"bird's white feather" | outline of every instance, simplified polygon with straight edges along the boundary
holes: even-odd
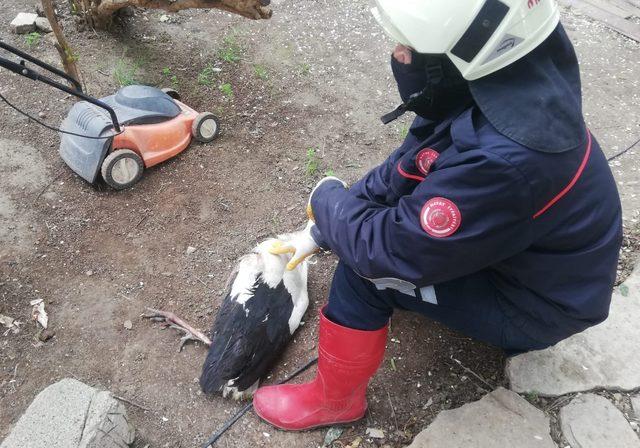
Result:
[[[308,265],[306,261],[299,264],[297,268],[291,271],[286,271],[286,265],[290,259],[288,255],[273,255],[268,251],[277,239],[268,239],[255,247],[252,253],[242,257],[239,263],[236,277],[231,287],[230,298],[245,307],[246,302],[253,296],[253,288],[259,277],[266,284],[271,288],[276,288],[280,282],[283,282],[286,289],[291,295],[294,307],[288,323],[291,335],[297,329],[306,310],[309,302],[307,290],[307,281]],[[287,241],[292,238],[293,234],[285,234],[278,237],[279,241]],[[245,308],[245,313],[249,314],[250,310]]]

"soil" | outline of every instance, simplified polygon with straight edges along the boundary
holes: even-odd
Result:
[[[73,377],[127,399],[127,409],[138,431],[135,447],[196,447],[204,441],[242,404],[200,394],[197,380],[206,351],[202,345],[189,345],[178,353],[178,335],[140,318],[146,307],[171,310],[203,330],[212,324],[227,278],[237,259],[264,238],[303,226],[305,202],[314,183],[329,171],[351,183],[381,160],[400,142],[410,117],[385,127],[377,118],[395,106],[397,99],[388,65],[390,44],[372,21],[364,1],[277,1],[272,2],[275,13],[270,21],[254,22],[216,11],[183,11],[161,20],[162,12],[137,10],[109,32],[76,32],[65,2],[58,5],[67,36],[75,50],[88,92],[99,97],[111,94],[122,84],[136,82],[178,89],[184,102],[197,110],[217,113],[224,124],[221,136],[209,145],[195,144],[179,156],[147,171],[135,188],[120,192],[88,185],[68,170],[57,154],[58,137],[2,105],[0,131],[0,312],[25,322],[18,334],[0,333],[0,441],[40,390],[63,377]],[[419,316],[400,312],[394,316],[386,358],[370,389],[367,418],[346,428],[340,439],[345,445],[364,433],[367,427],[384,429],[385,441],[365,439],[360,446],[404,446],[441,411],[478,399],[492,387],[504,384],[502,351],[452,332]],[[337,258],[323,254],[310,269],[310,304],[305,323],[267,383],[283,377],[315,355],[318,311],[325,299]],[[59,124],[75,99],[0,69],[0,94],[53,125]],[[320,447],[326,429],[293,434],[274,430],[249,412],[218,443],[230,447],[279,446]],[[27,0],[9,0],[0,11],[0,37],[50,63],[59,63],[48,36],[29,46],[23,37],[8,33],[8,24],[18,12],[33,12],[36,4]],[[36,339],[37,327],[30,320],[29,300],[44,298],[54,336],[44,344]],[[638,227],[629,220],[628,246],[635,255]],[[621,273],[634,261],[630,255]],[[189,245],[197,250],[187,255]]]

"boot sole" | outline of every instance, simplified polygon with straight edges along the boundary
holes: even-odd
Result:
[[[345,421],[341,421],[329,422],[302,428],[290,429],[273,423],[262,416],[254,407],[254,411],[263,421],[276,428],[283,431],[292,432],[301,432],[329,426],[343,426],[360,420],[365,417],[366,412],[361,416],[357,418]]]

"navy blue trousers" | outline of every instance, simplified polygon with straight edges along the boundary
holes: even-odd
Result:
[[[375,330],[385,326],[396,308],[417,312],[467,336],[503,348],[508,355],[547,347],[551,344],[532,339],[511,322],[522,322],[522,316],[507,315],[500,303],[500,293],[489,280],[489,275],[483,271],[414,292],[415,296],[395,289],[380,289],[369,280],[359,276],[350,268],[340,261],[335,272],[325,313],[326,317],[339,324],[351,328],[363,330]]]

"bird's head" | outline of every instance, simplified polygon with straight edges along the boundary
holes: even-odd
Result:
[[[266,282],[277,284],[285,277],[297,283],[306,284],[307,273],[308,269],[308,262],[304,261],[291,271],[286,271],[286,266],[291,258],[291,254],[282,254],[278,255],[270,253],[270,250],[277,241],[285,243],[294,239],[298,235],[309,230],[305,229],[298,232],[288,233],[279,235],[275,238],[270,238],[260,243],[254,248],[253,252],[258,255],[259,262],[262,264],[262,275]]]

